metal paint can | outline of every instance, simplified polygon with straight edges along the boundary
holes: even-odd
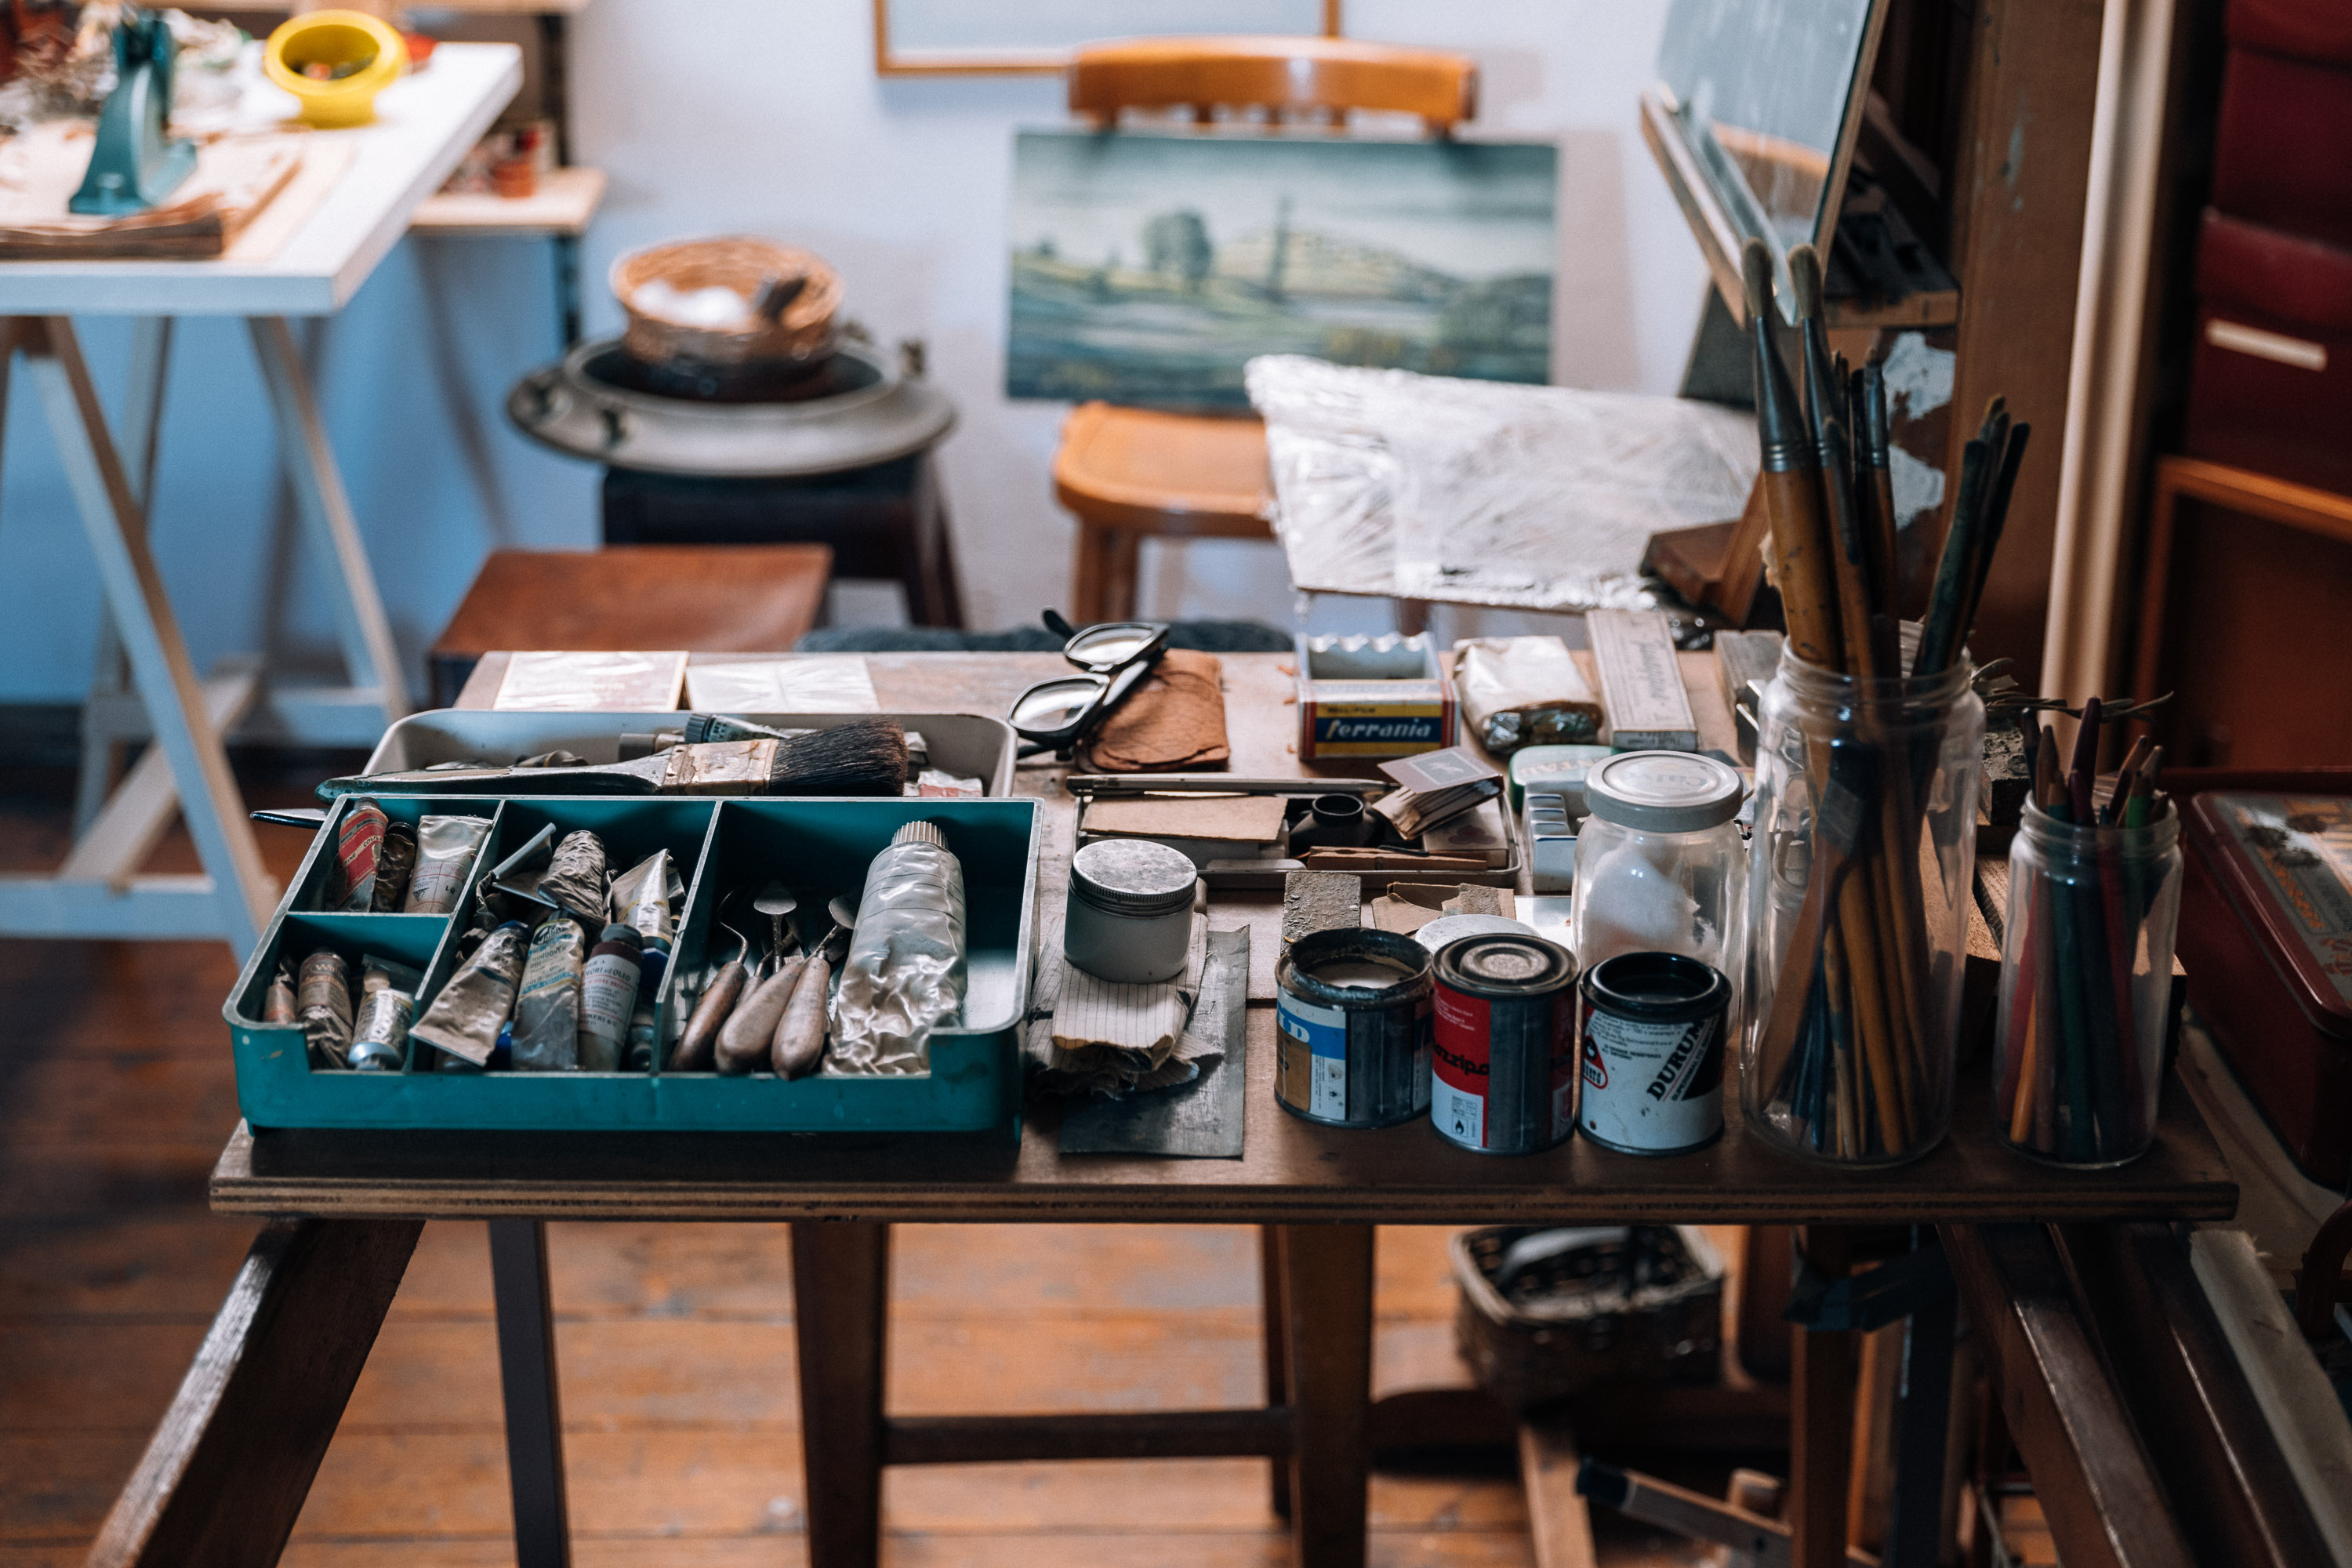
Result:
[[[1308,934],[1292,942],[1276,968],[1278,1044],[1275,1092],[1283,1108],[1308,1121],[1353,1128],[1379,1128],[1408,1121],[1428,1110],[1431,1092],[1431,955],[1411,936],[1377,930],[1333,930]]]
[[[1699,960],[1678,953],[1639,952],[1612,956],[1586,972],[1580,983],[1581,1092],[1579,1122],[1585,1136],[1609,1149],[1637,1154],[1671,1154],[1696,1149],[1714,1141],[1722,1131],[1722,1082],[1731,984],[1721,972]]]
[[[1575,960],[1568,951],[1531,934],[1504,933],[1466,935],[1445,945],[1436,957],[1433,996],[1434,1038],[1431,1117],[1435,1129],[1451,1142],[1483,1153],[1528,1154],[1555,1147],[1575,1130],[1576,1044]]]

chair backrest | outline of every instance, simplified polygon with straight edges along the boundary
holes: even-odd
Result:
[[[1197,122],[1209,123],[1217,106],[1263,108],[1277,118],[1323,111],[1340,118],[1349,110],[1414,114],[1441,137],[1475,113],[1476,67],[1465,57],[1437,51],[1323,37],[1235,37],[1134,39],[1089,47],[1077,51],[1068,72],[1069,108],[1108,130],[1123,110],[1190,107]]]

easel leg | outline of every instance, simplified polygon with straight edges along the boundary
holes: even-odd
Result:
[[[226,755],[147,544],[145,511],[114,447],[71,321],[58,316],[42,322],[43,342],[27,352],[32,372],[105,587],[106,595],[160,745],[170,763],[189,828],[217,893],[224,933],[241,959],[251,952],[269,916],[276,892],[260,857]]]
[[[342,592],[338,631],[352,684],[374,686],[387,723],[409,711],[407,684],[370,563],[305,371],[286,319],[260,316],[248,321],[261,370],[270,393],[287,468],[306,528],[336,565],[334,578]]]
[[[1793,1337],[1790,1505],[1793,1568],[1842,1568],[1846,1560],[1847,1504],[1853,1405],[1853,1351],[1850,1332],[1798,1329]],[[1841,1227],[1811,1226],[1799,1233],[1798,1246],[1813,1269],[1832,1281],[1850,1273],[1850,1236]]]
[[[888,1226],[876,1223],[806,1221],[792,1224],[793,1293],[801,1394],[808,1556],[812,1568],[872,1568],[879,1562],[887,1300]]]
[[[535,1219],[488,1221],[518,1568],[567,1568],[571,1562],[559,1394],[544,1224]]]
[[[1374,1231],[1370,1225],[1307,1225],[1280,1226],[1295,1428],[1292,1478],[1294,1562],[1301,1568],[1361,1568],[1365,1561],[1369,1471]]]
[[[1894,1481],[1884,1568],[1936,1568],[1944,1537],[1947,1459],[1958,1310],[1957,1295],[1947,1294],[1915,1310],[1906,1331],[1902,1391],[1897,1407]]]

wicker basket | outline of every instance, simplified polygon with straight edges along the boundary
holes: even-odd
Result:
[[[727,237],[669,243],[636,250],[616,258],[609,271],[610,287],[628,315],[623,345],[631,356],[648,364],[664,365],[679,362],[724,366],[791,364],[814,361],[831,353],[842,289],[838,276],[814,253],[751,237]],[[731,330],[696,325],[646,311],[635,298],[639,289],[659,278],[682,293],[717,285],[755,300],[765,279],[807,275],[808,284],[776,320]]]
[[[1455,1334],[1461,1353],[1481,1384],[1507,1408],[1523,1413],[1608,1383],[1639,1381],[1707,1384],[1718,1376],[1723,1288],[1723,1264],[1703,1233],[1691,1226],[1593,1227],[1575,1234],[1498,1226],[1458,1233],[1449,1246],[1459,1293]],[[1518,1269],[1500,1289],[1496,1282],[1511,1247],[1528,1237],[1559,1236],[1569,1243]]]

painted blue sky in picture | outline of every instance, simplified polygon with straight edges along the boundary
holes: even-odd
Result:
[[[1255,354],[1294,352],[1338,363],[1538,384],[1549,380],[1557,153],[1551,144],[1084,132],[1023,132],[1017,141],[1012,210],[1008,395],[1180,408],[1246,408],[1241,368]]]

